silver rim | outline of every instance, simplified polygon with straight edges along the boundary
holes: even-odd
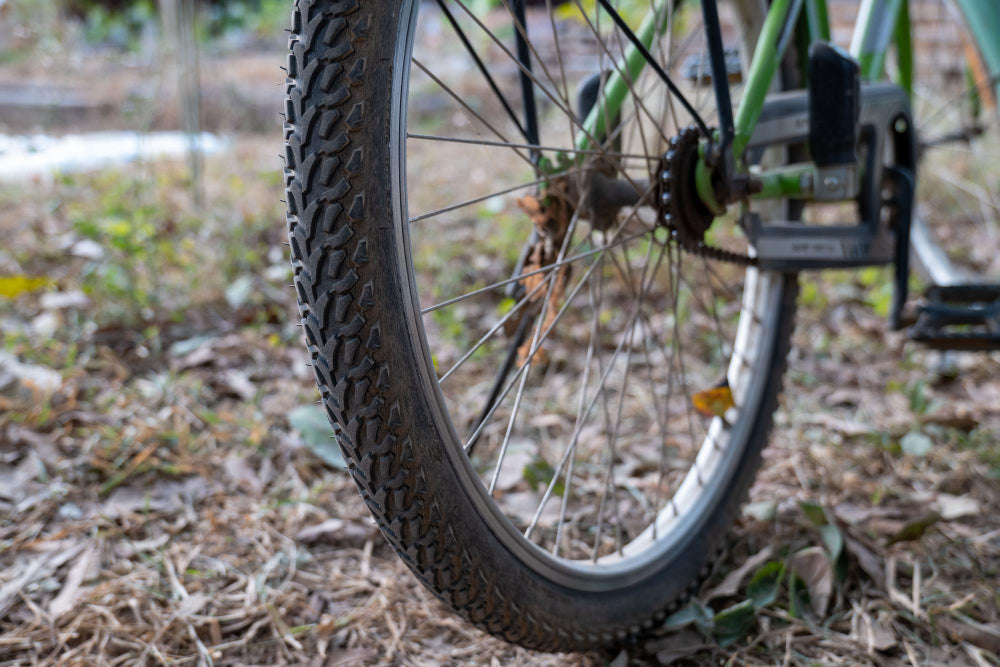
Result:
[[[748,440],[772,364],[770,356],[775,344],[783,282],[780,276],[747,271],[742,278],[742,297],[726,359],[719,361],[720,374],[728,378],[736,408],[704,422],[700,435],[688,430],[693,444],[689,467],[677,476],[642,530],[632,530],[627,541],[616,536],[612,548],[580,558],[568,557],[560,546],[568,534],[575,476],[580,474],[581,415],[590,416],[616,361],[649,352],[634,342],[634,332],[644,327],[636,314],[618,338],[611,361],[599,372],[590,364],[596,352],[593,333],[590,344],[576,347],[587,360],[574,406],[577,418],[559,457],[552,457],[552,472],[534,492],[542,504],[559,503],[554,525],[550,527],[550,545],[538,539],[543,511],[536,508],[530,519],[511,517],[503,497],[496,498],[502,464],[484,472],[466,453],[464,446],[476,428],[451,417],[468,391],[464,386],[450,396],[448,383],[471,358],[466,348],[453,353],[454,364],[440,364],[440,336],[437,323],[427,321],[433,314],[502,289],[501,280],[493,280],[462,295],[427,298],[426,271],[415,258],[426,241],[415,239],[414,224],[464,208],[448,204],[436,212],[411,215],[407,193],[416,191],[413,184],[407,185],[409,146],[427,140],[407,126],[407,110],[399,101],[408,100],[411,87],[411,57],[418,16],[418,2],[404,2],[402,15],[410,18],[402,23],[397,48],[394,88],[394,108],[391,140],[395,189],[394,206],[401,262],[410,277],[407,314],[412,343],[424,349],[424,391],[430,396],[438,432],[446,434],[449,463],[460,472],[468,496],[507,547],[538,572],[563,584],[594,591],[636,580],[649,564],[669,559],[706,520],[708,512],[732,478]],[[507,383],[511,407],[497,419],[496,443],[499,461],[508,457],[519,416],[534,396],[527,388],[531,362],[519,366],[523,371]],[[568,241],[550,270],[539,274],[549,279],[561,266],[588,260],[592,277],[602,258],[621,246],[614,246],[615,235],[589,236],[605,240],[604,244],[571,249]],[[567,304],[589,296],[592,305],[595,285],[586,285],[587,268],[579,269],[585,278],[566,288]],[[647,244],[644,267],[663,265],[672,243]],[[626,390],[603,407],[616,413],[610,441],[613,448],[619,433]],[[444,89],[448,84],[418,54],[412,77],[423,76]],[[498,315],[474,340],[489,340],[501,330],[503,316]],[[451,94],[452,101],[499,136],[498,128]],[[526,357],[531,360],[539,347],[534,344],[544,337],[540,323]],[[673,306],[676,310],[682,277],[665,281],[675,286]],[[615,493],[615,481],[602,489],[604,499]],[[624,361],[623,386],[627,388],[629,361]],[[485,202],[494,198],[468,197],[461,201]],[[619,217],[640,218],[638,208]],[[601,306],[591,309],[591,321],[598,319]],[[516,143],[490,136],[491,144]],[[568,317],[569,308],[562,307],[556,317]],[[640,279],[637,302],[642,303],[643,283]],[[598,509],[597,544],[601,534],[600,513]],[[557,492],[559,479],[564,480],[561,497]],[[650,385],[658,389],[650,370]],[[588,381],[598,385],[588,393]],[[660,263],[650,259],[659,251]],[[500,196],[511,195],[506,186]],[[628,147],[628,139],[618,145]],[[552,287],[536,287],[547,292]],[[629,151],[619,147],[620,155]]]

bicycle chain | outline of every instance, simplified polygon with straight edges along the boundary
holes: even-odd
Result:
[[[694,170],[697,162],[700,132],[695,126],[689,126],[670,139],[669,149],[660,161],[658,198],[661,210],[661,223],[668,228],[681,249],[692,254],[714,260],[752,267],[757,263],[756,258],[706,244],[704,234],[711,225],[714,216],[698,198],[694,182]],[[689,183],[678,182],[677,175],[690,178]]]

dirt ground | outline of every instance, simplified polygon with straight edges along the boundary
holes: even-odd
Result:
[[[879,312],[887,298],[885,270],[803,275],[794,350],[765,464],[722,558],[690,604],[648,641],[605,655],[548,655],[527,651],[490,638],[456,617],[417,582],[379,535],[316,414],[317,394],[298,327],[286,255],[278,132],[236,133],[232,149],[207,160],[206,206],[195,205],[184,163],[168,162],[0,185],[0,276],[38,278],[30,287],[5,281],[0,299],[0,664],[491,664],[829,664],[1000,665],[1000,354],[942,354],[924,350],[887,329]],[[714,614],[740,605],[763,566],[794,563],[800,586],[779,585],[772,602],[742,617],[731,643],[710,623]],[[17,81],[22,64],[0,67],[0,81]],[[257,55],[255,63],[282,61],[278,51]],[[220,129],[260,130],[221,120]]]

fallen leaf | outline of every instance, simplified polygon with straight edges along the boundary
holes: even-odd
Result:
[[[743,581],[750,572],[755,570],[770,558],[773,551],[772,545],[768,545],[749,558],[738,568],[728,573],[721,583],[710,591],[703,599],[707,602],[718,597],[732,597],[737,594]]]
[[[714,635],[723,649],[739,640],[756,624],[757,614],[757,609],[752,600],[746,600],[722,611],[714,616]]]
[[[170,345],[168,349],[168,355],[172,357],[184,357],[214,340],[217,336],[209,335],[201,335],[177,341]]]
[[[362,543],[374,535],[375,531],[374,527],[370,525],[366,526],[357,522],[350,522],[335,518],[331,518],[319,524],[307,527],[299,531],[295,536],[295,540],[306,543],[322,542],[335,544],[340,543]]]
[[[87,548],[70,569],[59,593],[50,603],[48,610],[53,619],[57,620],[64,614],[74,608],[79,598],[81,590],[81,585],[97,549],[97,542],[90,542]]]
[[[528,439],[516,439],[512,438],[499,473],[496,486],[498,490],[505,492],[513,489],[525,481],[524,471],[535,459],[537,455],[537,447],[534,442]],[[543,482],[548,484],[548,478]]]
[[[758,609],[765,607],[773,603],[777,598],[786,569],[784,562],[780,561],[772,561],[756,572],[748,584],[746,593]]]
[[[48,367],[35,364],[22,363],[10,353],[0,350],[0,389],[15,382],[19,391],[29,398],[47,398],[60,388],[62,384],[62,374]]]
[[[670,665],[679,660],[690,657],[709,647],[700,634],[690,629],[684,629],[665,638],[651,642],[644,648],[651,653],[655,653],[657,661],[660,665]]]
[[[815,503],[804,501],[800,501],[799,504],[800,509],[808,520],[814,525],[818,527],[827,524],[827,520],[824,508],[821,506]]]
[[[942,615],[937,617],[938,623],[952,636],[994,653],[1000,654],[1000,624],[994,623],[989,625],[977,622],[966,617],[956,618]]]
[[[115,554],[123,558],[127,558],[137,554],[152,551],[158,549],[169,541],[171,535],[165,534],[161,534],[155,537],[146,540],[134,541],[125,541],[119,542],[114,545],[114,550]]]
[[[824,547],[808,547],[791,555],[789,562],[790,569],[805,583],[809,596],[810,605],[815,615],[821,619],[825,617],[833,589],[834,574],[831,562]]]
[[[805,423],[821,426],[828,430],[837,432],[847,437],[858,437],[872,432],[872,427],[859,422],[839,418],[829,414],[820,413],[807,416]]]
[[[256,472],[246,461],[245,459],[237,455],[233,454],[227,458],[224,464],[224,469],[226,476],[238,486],[249,492],[256,494],[260,493],[263,488],[263,485]]]
[[[179,511],[188,505],[201,500],[214,492],[216,485],[200,477],[189,477],[183,480],[175,481],[161,480],[150,486],[120,487],[110,495],[101,508],[100,513],[110,518],[117,518],[136,512],[160,512],[171,513]]]
[[[820,527],[819,530],[832,561],[836,562],[843,550],[844,541],[843,536],[839,528],[833,524],[827,524]]]
[[[881,590],[885,590],[885,577],[883,565],[881,559],[865,545],[861,542],[848,535],[845,538],[845,546],[848,552],[853,555],[861,568],[869,577]]]
[[[235,369],[228,369],[219,373],[215,378],[215,384],[223,391],[246,401],[253,399],[257,393],[257,387],[253,384],[245,373]]]
[[[733,396],[727,381],[723,381],[720,385],[694,394],[691,398],[693,406],[702,416],[709,417],[723,417],[727,411],[735,406]]]
[[[295,408],[288,415],[289,424],[298,431],[307,448],[315,455],[330,466],[342,469],[348,467],[339,446],[334,438],[334,432],[331,426],[325,410],[318,405],[308,405]]]
[[[921,457],[926,455],[933,448],[933,442],[930,437],[918,431],[911,431],[904,436],[899,443],[904,452],[913,456]]]
[[[693,625],[706,634],[710,632],[714,626],[714,612],[711,608],[696,601],[692,601],[686,606],[669,616],[664,622],[664,628],[669,629],[678,629]]]
[[[48,278],[42,277],[33,277],[22,275],[13,275],[11,276],[0,276],[0,297],[14,299],[24,294],[43,288],[51,282]]]
[[[891,545],[899,542],[916,540],[921,538],[929,527],[931,527],[941,519],[941,515],[933,511],[905,524],[899,531],[889,538],[887,544]]]
[[[743,509],[743,514],[752,518],[758,521],[764,522],[772,520],[776,516],[777,508],[777,504],[773,501],[758,501],[746,505]]]
[[[883,616],[873,617],[863,611],[855,604],[855,615],[856,625],[852,625],[853,630],[852,634],[855,640],[867,647],[869,654],[873,651],[887,651],[897,645],[897,640],[895,632],[889,620]]]
[[[943,493],[937,495],[933,504],[935,508],[940,514],[942,519],[947,520],[954,520],[965,516],[976,515],[981,511],[980,504],[976,499],[966,495],[959,496]]]
[[[39,300],[39,305],[46,310],[79,309],[85,308],[90,305],[90,299],[81,291],[75,290],[67,292],[48,292],[42,295]]]

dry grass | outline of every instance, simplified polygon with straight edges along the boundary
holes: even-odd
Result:
[[[461,662],[563,663],[569,658],[531,654],[489,638],[455,618],[414,581],[376,533],[346,474],[319,463],[285,420],[291,409],[314,400],[314,388],[281,285],[286,275],[263,279],[263,321],[224,301],[225,281],[202,280],[199,305],[182,320],[95,327],[107,304],[53,309],[38,292],[3,304],[4,347],[36,372],[34,379],[0,383],[0,652],[8,662],[159,662],[212,660],[218,663]],[[800,500],[821,504],[847,541],[845,578],[835,583],[825,616],[792,618],[784,591],[743,640],[724,649],[711,645],[698,656],[737,663],[910,661],[985,664],[996,660],[998,613],[995,584],[1000,566],[1000,411],[997,356],[970,355],[942,358],[904,343],[866,306],[871,293],[850,273],[807,283],[784,401],[763,472],[751,495],[755,515],[741,520],[728,553],[700,595],[718,611],[743,595],[745,579],[710,601],[708,594],[731,571],[764,548],[777,560],[824,541],[799,508]],[[88,192],[95,182],[35,187],[5,192],[4,265],[56,277],[58,293],[70,292],[85,280],[87,260],[53,250],[51,239],[74,233],[62,208],[50,205],[60,194]],[[172,167],[154,170],[171,193],[162,219],[174,219],[190,206]],[[243,170],[245,206],[262,209],[275,191],[253,168]],[[628,654],[637,659],[702,644],[701,637],[686,631]],[[901,451],[899,440],[915,428],[929,436],[934,447],[922,456]],[[916,540],[894,542],[907,525],[932,513],[943,515]],[[252,237],[261,251],[281,234],[273,208],[275,231]],[[219,211],[232,210],[233,202],[219,195]],[[233,222],[220,212],[218,235]]]
[[[696,600],[717,612],[745,599],[749,577],[766,561],[795,562],[814,593],[807,602],[783,585],[772,604],[753,616],[744,636],[723,648],[692,624],[662,630],[662,636],[614,655],[558,656],[528,652],[493,639],[457,619],[415,580],[379,536],[346,473],[319,460],[288,422],[288,413],[317,399],[296,324],[282,239],[276,136],[241,138],[236,152],[210,161],[207,211],[192,206],[179,165],[0,188],[0,274],[48,275],[50,287],[0,303],[0,416],[0,663],[111,664],[577,664],[669,662],[751,664],[999,664],[1000,649],[1000,358],[997,354],[941,356],[908,344],[872,312],[884,302],[884,275],[876,271],[804,277],[798,331],[776,429],[747,512]],[[116,254],[99,264],[120,267],[142,290],[126,289],[78,250],[89,230],[80,221],[99,221],[97,239],[107,244],[116,216],[135,221],[139,210],[152,228],[153,254],[135,262]],[[833,531],[843,539],[841,566],[816,558],[810,579],[803,554],[827,548]],[[52,294],[74,297],[59,304]]]

